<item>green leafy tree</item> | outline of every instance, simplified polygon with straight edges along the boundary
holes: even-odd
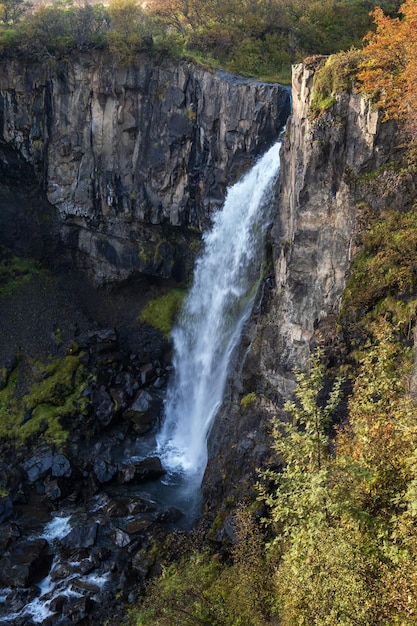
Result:
[[[268,507],[272,538],[271,550],[278,562],[275,578],[275,592],[280,608],[280,624],[287,626],[331,626],[335,624],[346,626],[377,623],[378,615],[373,614],[378,587],[366,584],[368,580],[376,580],[375,572],[379,564],[372,554],[366,552],[367,538],[362,533],[358,523],[348,515],[345,504],[338,495],[334,482],[337,475],[334,459],[330,452],[329,429],[331,417],[341,399],[341,379],[337,378],[325,402],[322,400],[325,370],[320,351],[313,356],[310,372],[297,375],[296,402],[287,402],[285,406],[291,421],[276,421],[273,436],[273,447],[282,466],[281,470],[269,470],[261,473],[262,483],[258,485],[259,497]]]
[[[4,0],[0,4],[0,22],[7,24],[11,24],[15,23],[20,20],[25,13],[32,7],[31,3],[25,0]]]
[[[136,0],[111,0],[109,5],[110,23],[110,29],[107,34],[107,40],[110,51],[122,65],[134,64],[138,59],[138,54],[142,51],[151,49],[152,44],[149,23],[141,6]]]

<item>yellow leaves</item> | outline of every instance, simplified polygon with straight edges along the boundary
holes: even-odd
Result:
[[[365,36],[364,60],[360,67],[358,78],[362,85],[362,90],[377,100],[377,105],[385,110],[385,119],[402,119],[413,137],[417,131],[417,96],[415,88],[417,73],[417,9],[415,0],[407,0],[401,6],[399,12],[403,18],[392,18],[385,16],[381,8],[377,7],[372,13],[376,27],[376,31]]]

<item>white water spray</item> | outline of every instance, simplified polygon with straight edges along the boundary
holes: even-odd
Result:
[[[172,334],[174,345],[174,374],[168,387],[165,405],[165,422],[157,438],[158,453],[169,472],[189,475],[200,484],[207,462],[207,437],[216,414],[222,402],[231,356],[240,338],[242,328],[251,311],[261,273],[265,233],[268,226],[273,184],[278,174],[280,143],[276,143],[239,182],[229,189],[223,208],[214,218],[212,229],[204,237],[204,250],[196,265],[193,284]]]

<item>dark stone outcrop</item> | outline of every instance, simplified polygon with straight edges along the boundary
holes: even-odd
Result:
[[[33,166],[50,202],[56,210],[56,238],[62,243],[66,258],[86,270],[96,285],[123,280],[135,273],[182,279],[189,269],[192,255],[189,249],[196,233],[209,223],[211,212],[222,204],[226,189],[280,133],[289,111],[289,91],[278,85],[233,79],[226,74],[211,73],[192,64],[143,58],[138,67],[120,68],[104,53],[97,52],[72,58],[53,67],[9,61],[0,65],[0,162],[16,182],[27,165],[13,156],[12,148]]]
[[[52,555],[49,551],[49,547],[47,541],[43,539],[18,543],[5,552],[4,556],[0,560],[0,584],[7,587],[26,587],[38,583],[45,577],[49,570],[52,560]]]

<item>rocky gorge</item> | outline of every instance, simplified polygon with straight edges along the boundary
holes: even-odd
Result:
[[[17,375],[16,395],[27,400],[21,422],[37,426],[19,446],[7,437],[2,442],[1,482],[5,493],[0,502],[3,623],[105,623],[120,623],[126,604],[134,602],[146,579],[158,572],[158,545],[170,550],[170,534],[189,522],[183,506],[158,503],[147,488],[165,472],[157,458],[147,456],[147,439],[159,425],[166,381],[171,371],[170,342],[156,330],[138,321],[143,304],[159,290],[188,280],[202,231],[222,203],[226,189],[280,133],[290,112],[290,95],[286,88],[213,73],[188,64],[144,61],[138,68],[121,69],[107,64],[109,60],[93,54],[53,67],[20,67],[16,61],[0,68],[1,246],[45,262],[54,275],[34,275],[28,285],[0,298],[3,322],[1,361],[3,392]],[[379,113],[357,94],[340,93],[332,110],[315,120],[310,111],[314,75],[319,58],[293,68],[291,119],[286,126],[265,275],[250,322],[245,327],[240,348],[234,360],[226,396],[210,435],[209,461],[202,487],[204,506],[199,528],[217,543],[230,536],[229,516],[237,502],[250,496],[258,466],[269,461],[269,421],[294,389],[293,367],[305,368],[311,351],[317,343],[325,346],[331,359],[338,349],[337,318],[350,265],[357,249],[363,203],[389,204],[405,200],[390,186],[387,166],[398,154],[394,124],[382,124]],[[30,405],[28,389],[56,376],[54,394],[71,401],[57,421],[70,434],[59,444],[48,440],[48,423],[36,406]],[[21,610],[39,597],[40,584],[48,610],[31,616]],[[51,369],[39,362],[47,356],[60,359]],[[374,184],[387,189],[375,203]],[[378,170],[378,183],[364,175]],[[42,530],[53,521],[57,532]]]
[[[170,287],[188,282],[202,231],[224,200],[225,191],[278,136],[289,113],[289,89],[209,72],[192,65],[144,59],[140,67],[124,69],[107,65],[109,58],[84,56],[52,67],[2,65],[0,82],[1,170],[1,238],[5,291],[2,295],[2,410],[6,430],[15,431],[11,437],[3,434],[1,471],[2,585],[1,623],[103,623],[111,606],[119,621],[125,603],[134,601],[148,576],[158,571],[157,545],[163,546],[175,528],[189,528],[194,522],[193,504],[176,492],[160,497],[165,472],[159,459],[148,452],[160,420],[166,383],[171,371],[170,342],[157,330],[139,320],[145,302]],[[12,268],[16,255],[32,258],[39,264],[26,275]]]

